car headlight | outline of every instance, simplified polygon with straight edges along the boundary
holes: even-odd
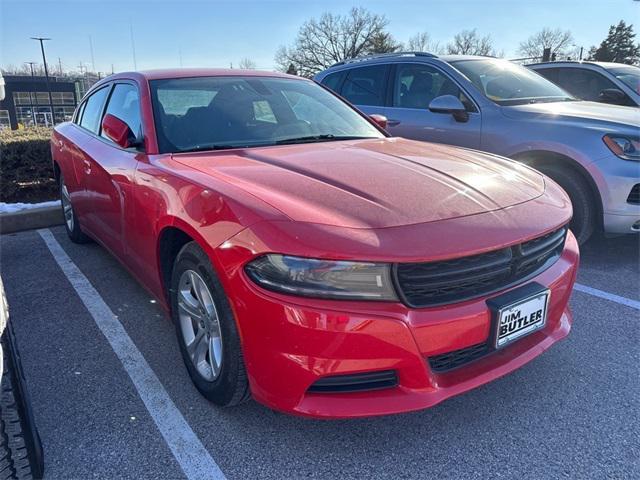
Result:
[[[392,284],[390,265],[385,264],[322,260],[274,254],[268,254],[254,260],[245,266],[245,272],[256,283],[268,290],[300,296],[339,299],[364,300],[398,300]]]
[[[632,138],[627,136],[608,134],[603,137],[604,142],[613,153],[622,159],[640,161],[640,140],[637,138]]]

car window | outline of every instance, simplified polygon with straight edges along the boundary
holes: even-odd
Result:
[[[599,97],[601,90],[617,88],[614,83],[598,72],[592,70],[581,68],[558,68],[558,75],[557,84],[564,89],[576,97],[584,100],[593,101],[599,101]]]
[[[76,114],[74,121],[74,123],[78,124],[79,125],[81,120],[84,109],[86,105],[86,102],[83,102],[79,107]]]
[[[340,93],[341,86],[346,73],[345,71],[341,71],[327,75],[321,82],[321,83],[335,92]]]
[[[625,84],[635,92],[640,94],[640,68],[633,66],[621,66],[623,67],[608,68],[609,72],[614,75],[617,79],[621,81]]]
[[[559,68],[542,68],[540,69],[535,69],[534,71],[545,78],[557,85],[558,83]]]
[[[94,93],[86,100],[85,105],[80,122],[81,126],[96,134],[99,132],[100,122],[102,115],[103,108],[107,95],[109,91],[109,87],[104,87]]]
[[[376,65],[378,66],[362,67],[356,68],[349,70],[341,90],[341,95],[355,105],[384,106],[385,102],[385,97],[386,79],[388,67],[384,65]]]
[[[207,77],[154,80],[150,82],[156,131],[161,152],[182,152],[186,151],[273,145],[287,143],[340,140],[346,138],[379,138],[383,135],[367,120],[343,101],[313,82],[297,79],[234,76],[230,77]],[[212,99],[204,105],[206,99]]]
[[[452,95],[460,99],[471,112],[475,109],[472,103],[455,83],[446,74],[431,66],[420,64],[402,64],[397,67],[394,81],[393,106],[403,108],[427,109],[429,104],[434,98],[445,95]]]
[[[142,132],[141,124],[139,96],[137,88],[131,84],[116,84],[109,99],[105,114],[111,114],[123,121],[127,124],[136,137],[140,136]],[[108,138],[102,131],[101,136]]]
[[[575,100],[568,93],[532,70],[502,59],[482,58],[484,59],[459,60],[451,61],[450,64],[463,74],[475,87],[489,99],[499,105],[507,106],[533,103],[566,101]]]

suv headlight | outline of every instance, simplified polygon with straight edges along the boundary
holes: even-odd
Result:
[[[614,154],[622,159],[640,161],[640,139],[621,135],[608,134],[603,137],[603,141]]]
[[[364,300],[380,300],[393,301],[398,299],[392,284],[390,265],[385,264],[322,260],[274,254],[268,254],[254,260],[245,266],[245,272],[254,282],[268,290],[300,296],[339,299]]]

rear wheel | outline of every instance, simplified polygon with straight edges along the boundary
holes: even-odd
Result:
[[[567,193],[571,201],[573,209],[573,216],[570,227],[579,244],[584,245],[594,232],[597,223],[596,216],[598,210],[589,185],[581,175],[571,170],[553,165],[543,165],[535,168],[537,168],[558,183]]]
[[[251,398],[242,353],[240,341],[233,314],[221,284],[206,255],[195,242],[190,242],[181,249],[175,261],[171,281],[171,312],[184,362],[192,380],[202,395],[217,405],[230,406],[239,404]]]
[[[72,242],[77,243],[86,243],[90,241],[90,238],[82,232],[79,221],[72,205],[68,188],[64,180],[64,176],[60,173],[59,189],[66,230],[68,235]]]

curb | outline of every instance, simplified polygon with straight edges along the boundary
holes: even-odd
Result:
[[[25,210],[11,213],[0,214],[0,234],[7,234],[27,230],[50,227],[63,224],[64,220],[60,206],[50,206]]]

